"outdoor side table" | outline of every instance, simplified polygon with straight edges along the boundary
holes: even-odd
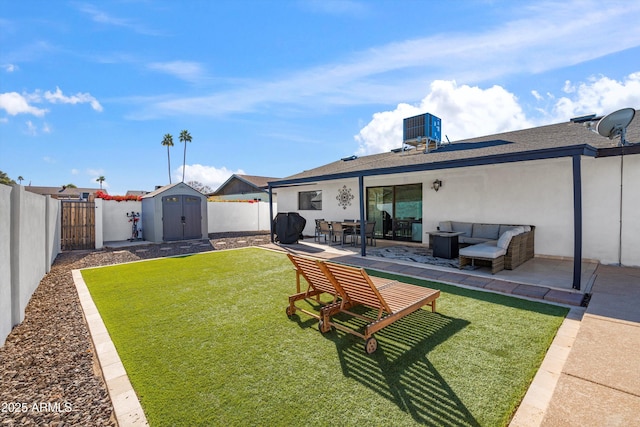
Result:
[[[427,233],[433,236],[433,256],[436,257],[450,259],[457,258],[459,254],[458,249],[458,236],[465,233],[461,232],[432,231]]]

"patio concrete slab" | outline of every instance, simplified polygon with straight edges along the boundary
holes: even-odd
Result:
[[[483,288],[492,281],[492,279],[483,277],[472,276],[468,276],[462,280],[461,284],[474,287]]]
[[[520,284],[514,290],[513,288],[512,294],[524,296],[532,298],[543,299],[545,295],[549,292],[549,288],[541,286],[534,286],[530,285]]]
[[[620,427],[637,426],[640,412],[640,397],[569,375],[562,374],[557,384],[556,389],[540,425],[551,427],[576,427],[595,426]],[[565,398],[556,398],[563,395]]]
[[[584,294],[576,292],[572,292],[562,291],[551,289],[548,293],[544,295],[544,299],[548,301],[563,304],[576,306],[580,306],[584,298]]]
[[[485,286],[485,289],[511,294],[514,289],[520,285],[517,283],[509,282],[501,280],[493,280]]]

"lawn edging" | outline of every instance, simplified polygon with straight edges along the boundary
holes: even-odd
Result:
[[[77,290],[84,317],[88,327],[95,354],[98,360],[102,377],[106,384],[117,422],[121,426],[149,426],[147,420],[137,396],[130,382],[126,371],[94,302],[83,278],[80,270],[72,270],[73,280]]]

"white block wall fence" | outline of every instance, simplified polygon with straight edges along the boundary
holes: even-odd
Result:
[[[208,228],[208,233],[270,231],[269,203],[261,201],[235,201],[233,202],[207,202]],[[100,249],[104,246],[105,242],[124,241],[132,237],[132,225],[127,215],[132,212],[141,213],[141,201],[122,201],[95,199],[96,207],[96,249]],[[274,203],[274,218],[277,211],[277,204]],[[144,237],[144,229],[141,233]],[[138,224],[142,224],[141,219]]]
[[[12,328],[24,320],[25,309],[33,293],[46,273],[50,271],[51,265],[60,251],[60,202],[48,196],[43,196],[29,192],[19,185],[8,186],[0,184],[0,346],[3,345]]]

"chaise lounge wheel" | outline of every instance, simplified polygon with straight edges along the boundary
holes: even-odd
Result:
[[[371,337],[366,340],[365,345],[365,350],[367,354],[371,354],[375,352],[377,349],[377,340],[373,337]]]
[[[295,307],[288,306],[286,309],[286,313],[289,318],[295,314]]]
[[[319,320],[318,324],[318,328],[320,332],[324,334],[325,333],[324,328],[324,324],[323,320]]]

